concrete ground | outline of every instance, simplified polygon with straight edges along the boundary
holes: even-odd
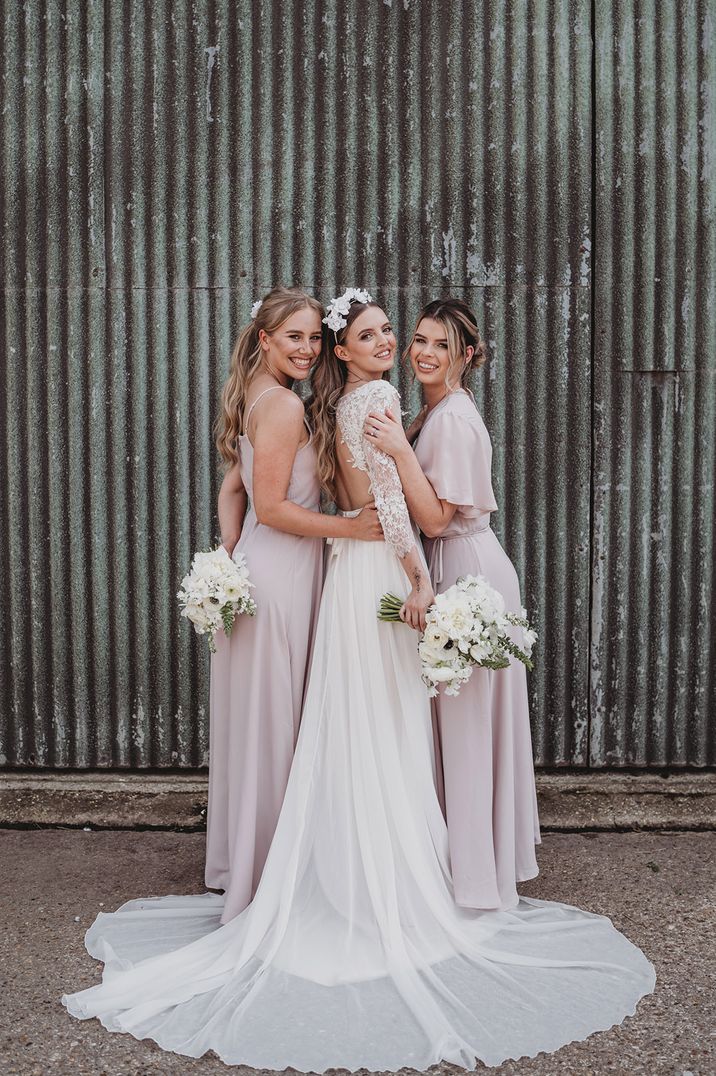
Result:
[[[99,910],[111,910],[126,899],[154,894],[201,891],[204,838],[202,833],[48,830],[0,830],[0,902],[4,929],[0,941],[0,1076],[96,1076],[207,1076],[235,1071],[247,1076],[253,1070],[228,1068],[212,1055],[195,1060],[164,1053],[154,1044],[107,1032],[95,1021],[77,1022],[60,1006],[60,994],[97,982],[100,968],[84,951],[82,936]],[[607,1073],[652,1076],[716,1076],[716,832],[612,833],[547,833],[539,853],[541,876],[521,886],[525,895],[559,900],[610,916],[616,926],[645,951],[657,968],[657,991],[641,1002],[635,1015],[620,1026],[536,1059],[510,1062],[487,1071],[506,1076],[597,1076]],[[444,1076],[462,1071],[446,1065],[431,1070]]]

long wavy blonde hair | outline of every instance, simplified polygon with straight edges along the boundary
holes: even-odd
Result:
[[[315,310],[322,320],[325,312],[321,304],[314,298],[297,287],[274,287],[264,296],[255,318],[241,332],[232,351],[229,375],[222,391],[221,409],[214,426],[215,443],[226,470],[239,460],[239,437],[244,431],[244,417],[249,387],[262,366],[263,352],[259,338],[259,331],[263,329],[270,335],[298,310],[308,307]],[[327,350],[327,331],[323,325],[323,353]],[[319,369],[323,364],[324,354],[318,362]]]
[[[332,338],[312,376],[312,394],[307,403],[307,412],[317,457],[318,476],[323,494],[330,500],[335,500],[337,406],[347,380],[348,366],[335,355],[335,346],[344,344],[351,325],[361,313],[370,307],[381,309],[380,304],[372,301],[368,303],[351,302],[345,326],[336,333],[329,333]]]
[[[446,387],[451,391],[458,387],[464,388],[469,392],[469,374],[487,361],[487,349],[478,329],[476,317],[471,309],[462,299],[449,297],[432,301],[425,306],[417,317],[411,340],[403,355],[408,359],[420,321],[426,317],[437,321],[444,327],[448,346],[449,365],[446,377]],[[475,349],[469,362],[465,362],[466,349],[471,346]]]

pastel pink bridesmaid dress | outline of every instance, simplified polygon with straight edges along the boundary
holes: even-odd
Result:
[[[540,841],[525,666],[514,660],[507,669],[496,671],[476,668],[458,696],[447,696],[443,690],[435,700],[437,749],[441,754],[445,812],[448,825],[451,868],[457,903],[469,908],[510,910],[518,905],[517,883],[538,875],[535,847]],[[469,394],[462,389],[449,394],[429,412],[413,449],[437,496],[458,507],[447,529],[439,539],[423,539],[435,593],[445,591],[465,574],[482,575],[504,596],[507,611],[521,611],[519,584],[515,569],[490,526],[490,513],[497,509],[491,482],[491,443],[485,424]]]
[[[295,747],[322,584],[323,540],[284,533],[258,522],[252,505],[246,515],[236,551],[244,554],[255,589],[251,592],[258,606],[255,617],[239,616],[228,639],[221,630],[216,637],[216,652],[211,661],[209,793],[205,879],[206,887],[225,890],[224,919],[229,920],[248,905],[256,892],[284,798]],[[288,488],[288,499],[312,511],[319,511],[320,492],[314,447],[310,440],[297,451]],[[247,435],[240,435],[241,474],[250,502],[252,498],[253,448]],[[245,430],[251,411],[265,393],[260,394],[246,415]]]

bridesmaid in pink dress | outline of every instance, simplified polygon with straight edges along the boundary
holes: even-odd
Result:
[[[443,592],[465,574],[482,575],[503,595],[507,610],[519,612],[522,604],[516,571],[490,527],[490,513],[497,509],[491,482],[491,445],[489,435],[467,386],[469,371],[485,361],[485,351],[472,310],[461,300],[450,298],[429,303],[421,314],[408,352],[414,373],[422,385],[425,406],[406,435],[397,415],[370,414],[364,430],[377,446],[395,458],[409,510],[422,530],[435,593]],[[525,667],[514,660],[506,670],[475,669],[457,697],[441,694],[435,699],[437,746],[442,756],[444,806],[448,825],[451,865],[457,903],[470,908],[506,910],[518,906],[517,883],[538,875],[534,846],[540,842]]]
[[[315,452],[302,401],[289,386],[308,377],[324,347],[323,306],[299,289],[275,288],[253,309],[252,320],[237,341],[222,399],[222,412],[217,423],[217,447],[228,469],[220,490],[218,510],[223,544],[231,556],[236,548],[246,557],[258,610],[254,618],[239,616],[229,637],[219,631],[211,667],[209,800],[205,880],[207,887],[225,890],[224,921],[230,920],[251,902],[260,878],[282,804],[294,751],[322,583],[323,537],[383,538],[373,505],[353,519],[320,514],[320,493]]]

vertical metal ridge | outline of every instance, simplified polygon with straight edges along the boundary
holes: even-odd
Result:
[[[712,0],[673,5],[592,0],[457,5],[399,0],[376,4],[206,0],[63,8],[54,2],[44,7],[7,5],[4,11],[2,254],[5,364],[0,374],[0,466],[4,489],[0,538],[0,638],[7,656],[0,668],[0,753],[4,765],[190,767],[207,762],[208,657],[177,613],[175,591],[192,553],[213,537],[219,474],[211,433],[232,344],[254,300],[276,281],[299,284],[325,301],[350,283],[370,286],[397,326],[403,350],[421,305],[438,295],[461,294],[476,308],[491,360],[472,382],[495,446],[496,528],[514,562],[542,638],[530,690],[537,762],[547,765],[702,765],[714,763],[713,514],[716,321]],[[408,409],[418,406],[418,388],[404,366],[393,373]],[[592,281],[592,242],[600,260]]]
[[[601,146],[595,112],[599,66],[601,62],[600,40],[597,33],[597,0],[590,0],[590,38],[589,77],[591,104],[589,142],[591,157],[591,172],[592,182],[589,237],[582,240],[582,247],[588,249],[587,271],[584,275],[590,281],[589,298],[589,398],[590,420],[588,533],[585,540],[589,575],[587,590],[587,608],[582,611],[587,623],[586,645],[588,658],[586,702],[583,727],[585,762],[589,759],[592,730],[592,707],[594,700],[592,689],[593,670],[592,661],[595,650],[595,632],[600,632],[599,614],[596,607],[595,572],[597,548],[595,529],[598,479],[596,446],[597,430],[602,420],[596,401],[595,384],[597,334],[604,331],[597,324],[597,291],[595,280],[602,249],[597,245],[597,204],[599,200],[601,179],[600,158]]]
[[[591,676],[592,722],[590,752],[591,765],[713,765],[714,743],[708,724],[715,700],[713,675],[705,664],[713,650],[713,436],[703,434],[714,424],[713,260],[716,253],[713,168],[703,168],[713,140],[712,93],[714,62],[711,4],[697,0],[679,9],[672,5],[611,6],[597,2],[597,244],[598,252],[595,321],[595,502]],[[703,447],[709,462],[700,468]],[[609,24],[613,9],[618,24]]]

